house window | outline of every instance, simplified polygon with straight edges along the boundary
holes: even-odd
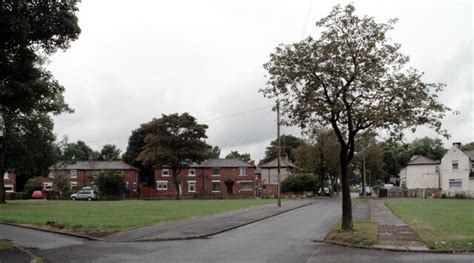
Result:
[[[126,190],[129,190],[129,182],[125,182],[126,186],[125,184]]]
[[[449,179],[449,187],[452,188],[462,188],[462,179]]]
[[[54,178],[54,172],[53,171],[49,171],[48,176],[48,178]]]
[[[168,181],[157,181],[157,190],[162,191],[168,190]]]
[[[133,191],[136,192],[137,190],[137,182],[133,182]]]
[[[196,170],[194,169],[189,169],[188,172],[188,176],[191,177],[195,177],[196,175]]]
[[[243,168],[240,168],[240,174],[238,175],[242,176],[245,176],[247,173],[247,171],[245,167],[241,167]]]
[[[452,161],[452,170],[458,170],[459,166],[457,159],[456,161]]]
[[[13,185],[14,184],[5,184],[4,187],[5,192],[14,192]]]
[[[3,178],[5,179],[3,180],[8,180],[9,178],[9,173],[7,172],[5,172]]]
[[[70,177],[73,178],[77,178],[77,170],[71,170],[70,173]]]
[[[162,172],[162,176],[164,177],[168,177],[169,175],[169,169],[163,169]]]
[[[243,191],[252,191],[253,189],[253,182],[251,181],[241,181],[240,185],[240,189]]]
[[[188,192],[196,192],[196,181],[187,181],[188,185]]]
[[[212,183],[212,192],[219,192],[221,191],[220,188],[221,190],[220,185],[220,181],[218,180],[213,180]]]
[[[71,190],[77,190],[77,182],[70,182]]]
[[[212,175],[215,176],[219,176],[220,174],[220,169],[218,168],[213,168],[212,171]]]
[[[52,189],[52,182],[44,182],[43,185],[44,190],[49,191],[53,190]]]

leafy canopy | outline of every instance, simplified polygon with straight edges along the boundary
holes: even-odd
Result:
[[[295,161],[295,159],[293,155],[293,151],[299,146],[305,142],[301,139],[292,135],[281,135],[280,137],[281,145],[282,153],[281,151],[282,156],[286,154],[291,161]],[[264,162],[267,162],[277,158],[278,154],[278,142],[275,138],[275,140],[271,141],[270,145],[266,148]]]
[[[240,153],[237,151],[232,151],[228,154],[227,154],[225,158],[228,159],[237,159],[241,160],[245,162],[252,163],[254,163],[254,160],[251,159],[250,153]]]

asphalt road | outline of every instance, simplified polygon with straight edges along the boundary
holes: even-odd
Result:
[[[326,234],[331,226],[340,218],[340,199],[327,199],[303,208],[223,233],[204,240],[167,241],[157,242],[110,242],[88,241],[73,238],[66,240],[56,241],[57,235],[37,231],[25,230],[30,233],[21,238],[9,235],[10,239],[21,246],[36,247],[29,238],[35,236],[35,240],[41,240],[41,243],[50,242],[47,248],[40,244],[36,253],[48,262],[378,262],[403,262],[408,261],[431,262],[474,262],[474,254],[445,255],[435,254],[390,252],[359,249],[353,249],[312,241],[322,239]],[[3,238],[5,226],[0,225],[0,238]],[[12,233],[11,228],[8,233]]]

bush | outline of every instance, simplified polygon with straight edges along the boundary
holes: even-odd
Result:
[[[465,193],[455,193],[454,198],[457,199],[466,199],[466,197]]]
[[[448,198],[447,194],[446,193],[442,193],[441,198],[444,199]]]
[[[25,190],[29,191],[42,190],[43,187],[41,181],[41,177],[32,177],[34,178],[30,178],[26,183],[24,187],[25,187]]]
[[[317,178],[311,175],[299,175],[295,176],[291,175],[286,178],[286,179],[282,181],[281,188],[282,186],[282,192],[298,192],[311,191],[315,191],[317,187]]]
[[[126,191],[126,185],[124,180],[121,174],[117,172],[109,172],[101,171],[94,179],[95,184],[97,185],[100,197],[104,199],[113,200],[122,199]]]

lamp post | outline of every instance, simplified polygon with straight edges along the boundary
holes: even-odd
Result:
[[[2,114],[1,110],[0,112],[0,203],[5,203],[5,199],[4,182],[4,175],[5,171],[4,166],[4,141],[5,123]]]

